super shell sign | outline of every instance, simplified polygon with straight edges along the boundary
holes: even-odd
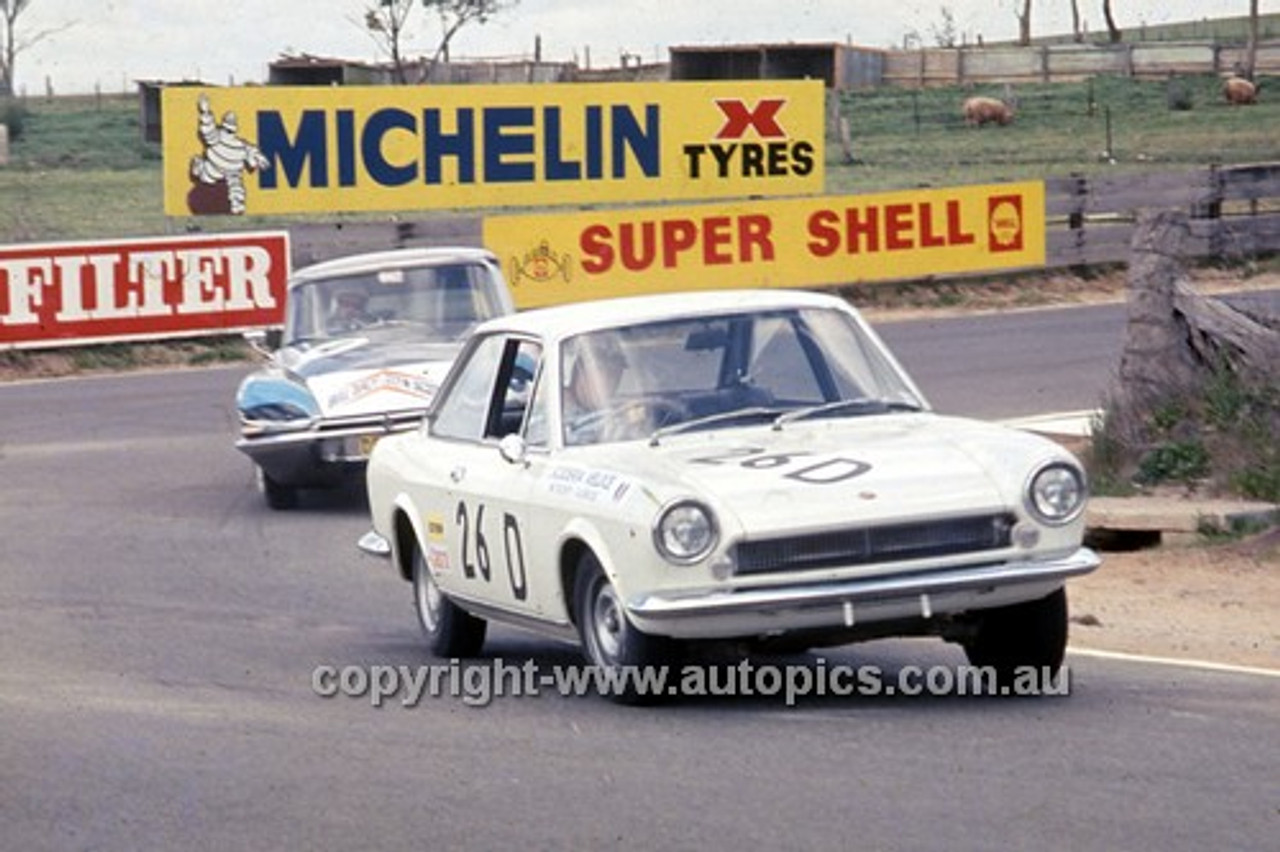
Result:
[[[502,258],[518,305],[522,308],[605,297],[689,290],[746,287],[809,287],[1043,267],[1046,251],[1045,194],[1043,181],[910,190],[862,195],[740,201],[695,205],[632,206],[628,208],[485,217],[484,244]]]

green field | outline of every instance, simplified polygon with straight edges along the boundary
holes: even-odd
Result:
[[[1218,164],[1280,161],[1280,79],[1263,80],[1260,104],[1234,108],[1222,101],[1217,78],[1208,75],[1153,82],[1111,77],[1080,82],[1017,86],[1018,116],[1012,126],[973,128],[964,126],[959,106],[969,91],[954,86],[917,91],[885,88],[839,94],[838,109],[849,125],[852,162],[846,162],[837,137],[829,138],[826,191],[833,194],[861,193],[921,186],[943,186],[1121,171],[1176,171]],[[19,127],[11,146],[10,164],[0,168],[0,243],[158,235],[185,231],[196,223],[163,213],[160,147],[142,140],[138,98],[130,96],[89,97],[0,103],[0,118],[17,116]],[[289,223],[265,219],[236,221],[236,227],[280,227]],[[400,217],[424,217],[423,211],[399,211]],[[1001,95],[996,86],[976,93]],[[1173,99],[1190,108],[1170,108]]]
[[[843,95],[840,113],[849,119],[854,164],[840,165],[835,147],[828,168],[827,190],[832,193],[861,192],[926,185],[937,186],[1135,171],[1176,171],[1209,165],[1280,161],[1280,96],[1265,98],[1272,84],[1264,80],[1262,102],[1248,107],[1230,106],[1222,99],[1216,76],[1197,76],[1156,83],[1109,76],[1082,82],[1019,86],[1017,118],[1010,126],[965,127],[959,107],[966,94],[1002,95],[999,87],[966,91],[953,87],[918,91],[886,88]],[[1170,108],[1171,99],[1190,108]]]

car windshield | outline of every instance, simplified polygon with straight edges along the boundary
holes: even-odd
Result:
[[[290,291],[284,343],[295,345],[355,337],[401,338],[430,343],[451,343],[463,339],[479,322],[502,313],[489,270],[480,263],[391,268],[320,279],[295,286]]]
[[[565,444],[574,445],[649,437],[656,439],[678,432],[764,422],[780,427],[801,419],[859,416],[922,408],[926,405],[880,344],[846,313],[836,309],[804,308],[670,320],[586,333],[566,339],[561,348],[561,405]]]

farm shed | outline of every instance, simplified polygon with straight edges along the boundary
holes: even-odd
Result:
[[[797,43],[719,46],[715,47],[680,46],[670,48],[670,80],[795,79],[822,79],[828,89],[842,90],[880,85],[885,51],[837,43],[796,44]]]
[[[139,96],[139,117],[143,141],[150,143],[160,143],[162,139],[161,125],[162,121],[162,90],[167,87],[188,86],[198,86],[207,87],[212,85],[202,81],[165,82],[160,80],[138,80],[136,83]]]
[[[336,58],[328,58],[302,54],[295,56],[282,56],[269,64],[268,84],[280,86],[309,85],[343,85],[386,84],[391,82],[391,74],[388,68]]]

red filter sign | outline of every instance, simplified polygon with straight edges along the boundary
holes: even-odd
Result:
[[[195,335],[281,324],[289,271],[288,232],[258,232],[83,243],[28,244],[0,246],[0,347],[44,347]]]

